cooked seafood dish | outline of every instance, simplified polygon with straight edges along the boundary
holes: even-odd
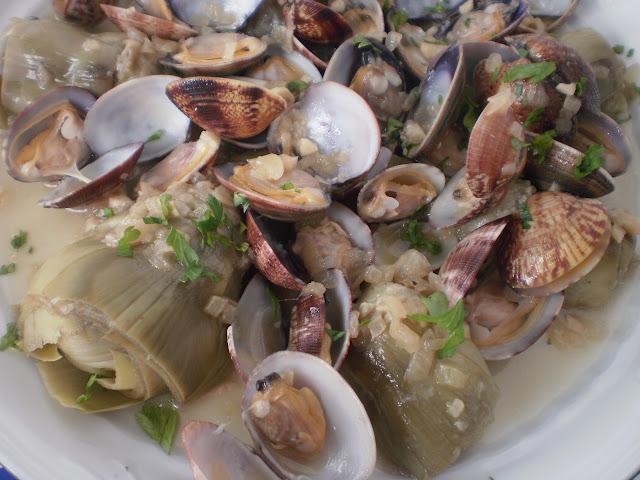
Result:
[[[566,25],[580,1],[502,0],[138,0],[134,1],[55,0],[42,16],[13,20],[4,35],[0,84],[0,125],[4,171],[0,186],[0,206],[26,218],[35,210],[66,231],[42,230],[56,248],[40,253],[27,220],[18,231],[2,231],[8,246],[0,260],[3,285],[24,284],[0,348],[33,361],[52,402],[88,414],[124,409],[168,455],[184,449],[195,479],[429,479],[445,471],[481,439],[494,420],[500,391],[493,372],[538,343],[560,351],[579,349],[606,337],[606,323],[596,312],[614,298],[635,261],[640,219],[608,198],[633,159],[623,126],[640,91],[633,49],[612,45],[595,30]],[[232,406],[216,416],[180,415],[185,404],[223,401]],[[26,266],[29,256],[39,259],[33,272]]]

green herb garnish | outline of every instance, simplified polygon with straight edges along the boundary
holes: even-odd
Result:
[[[587,78],[583,76],[580,79],[576,84],[576,93],[575,91],[576,96],[581,97],[584,95],[587,79]]]
[[[530,223],[534,221],[533,217],[530,212],[526,201],[522,202],[517,202],[517,206],[521,223],[523,229],[529,230],[531,227]]]
[[[150,216],[152,217],[144,217],[142,221],[146,224],[154,224],[167,225],[166,220],[165,220],[161,218]]]
[[[633,57],[635,53],[635,49],[633,48],[631,48],[627,53],[627,58],[629,58]]]
[[[144,404],[140,412],[136,413],[136,420],[139,425],[149,437],[158,443],[167,454],[170,453],[177,429],[179,417],[177,409],[175,406],[167,402],[159,403],[153,402],[149,402]]]
[[[145,145],[146,144],[160,140],[164,134],[164,131],[162,130],[157,130],[145,141]]]
[[[287,191],[288,190],[292,190],[296,189],[295,185],[290,181],[289,181],[285,183],[281,185],[280,184],[280,189]]]
[[[464,23],[465,27],[465,28],[469,28],[471,24],[472,20],[472,18],[468,17],[470,18],[465,19]]]
[[[272,290],[269,286],[267,289],[267,293],[270,299],[272,310],[273,316],[276,321],[279,321],[281,318],[281,308],[279,299]]]
[[[250,207],[250,202],[247,197],[243,194],[241,193],[235,192],[233,198],[233,202],[235,207],[241,207],[244,213],[246,213]]]
[[[524,90],[524,86],[521,84],[517,84],[515,87],[514,94],[518,97],[522,96]]]
[[[549,130],[540,135],[537,135],[531,142],[530,148],[533,153],[534,159],[538,164],[543,164],[545,161],[548,154],[553,148],[554,144],[554,140],[558,133],[554,130]]]
[[[371,49],[375,51],[380,51],[380,49],[375,45],[367,38],[363,34],[359,34],[354,37],[352,41],[353,45],[360,49]]]
[[[233,224],[224,212],[224,206],[217,198],[210,194],[207,201],[209,208],[199,219],[194,221],[196,228],[202,236],[201,245],[204,250],[206,244],[214,250],[218,244],[228,248],[233,247],[239,252],[244,253],[248,250],[249,246],[244,240],[244,237],[236,239],[237,235],[242,235],[246,229],[246,225],[241,222],[237,226]],[[230,235],[223,234],[218,230],[225,225],[230,232]]]
[[[119,256],[126,257],[133,257],[133,247],[132,243],[136,241],[140,236],[141,232],[132,226],[128,226],[125,230],[121,239],[119,240],[117,248]]]
[[[169,194],[162,194],[159,198],[161,209],[165,223],[163,224],[167,225],[169,220],[171,210],[171,206],[170,201],[172,200],[172,196]]]
[[[330,337],[332,342],[336,342],[342,338],[346,335],[346,331],[340,331],[328,328],[326,331]]]
[[[105,218],[110,218],[114,216],[115,214],[112,208],[107,207],[107,208],[102,209],[101,214],[102,217]]]
[[[539,107],[535,109],[527,116],[527,117],[524,124],[525,128],[531,128],[537,124],[540,120],[542,115],[544,112],[545,108],[543,107]]]
[[[496,84],[500,75],[501,71],[502,71],[502,67],[498,67],[492,72],[491,76],[490,81],[492,84]]]
[[[292,92],[301,92],[305,90],[309,87],[309,83],[302,80],[292,80],[294,81],[290,81],[287,85],[287,88]]]
[[[449,8],[450,8],[448,0],[439,0],[436,5],[437,6],[432,7],[428,7],[426,8],[427,12],[440,14],[444,14],[448,12]]]
[[[11,348],[19,350],[18,342],[20,338],[17,326],[15,322],[7,324],[7,329],[5,334],[0,338],[0,352],[6,351],[7,349]]]
[[[613,52],[619,55],[624,53],[625,49],[626,48],[622,45],[619,44],[612,47]]]
[[[10,263],[8,264],[4,264],[0,266],[0,275],[5,275],[14,273],[16,270],[16,264],[14,263]]]
[[[529,147],[531,145],[515,137],[511,137],[511,146],[513,150],[518,151]]]
[[[469,86],[465,86],[464,91],[463,97],[465,112],[463,119],[463,124],[470,134],[471,133],[479,116],[480,104],[475,100],[473,90]]]
[[[533,83],[539,83],[555,72],[557,67],[555,62],[539,62],[541,63],[522,64],[512,65],[507,71],[504,76],[503,81],[506,83],[511,83],[518,80],[528,80]]]
[[[443,292],[436,292],[428,297],[424,297],[421,299],[427,308],[430,315],[441,315],[445,313],[449,310],[449,302],[446,296]]]
[[[439,358],[448,358],[454,355],[459,345],[463,343],[465,339],[464,332],[464,324],[466,313],[463,300],[461,298],[453,308],[443,313],[427,315],[417,314],[407,316],[411,320],[430,323],[443,327],[448,332],[448,338],[444,346],[438,352]],[[427,303],[428,299],[424,301]]]
[[[359,323],[359,328],[363,328],[369,325],[372,321],[372,319],[366,319]]]
[[[398,10],[389,16],[389,20],[391,24],[394,28],[394,30],[398,30],[400,27],[408,21],[408,15],[406,11],[402,10]]]
[[[574,177],[579,180],[584,178],[600,168],[604,164],[605,160],[603,155],[605,150],[603,146],[598,144],[591,144],[587,149],[581,162],[574,168],[573,173]]]
[[[517,48],[517,50],[519,55],[523,58],[527,58],[529,55],[529,50],[523,47]]]
[[[98,374],[93,372],[90,376],[85,386],[85,391],[83,395],[78,396],[76,400],[76,404],[80,405],[90,400],[93,394],[95,387],[100,386],[97,384]]]
[[[197,253],[191,246],[188,241],[181,232],[172,227],[169,234],[166,239],[166,243],[173,248],[177,261],[186,269],[179,280],[182,284],[197,280],[201,277],[206,277],[211,279],[215,282],[221,281],[218,275],[209,271],[201,265],[199,257]]]
[[[20,230],[18,234],[16,234],[11,238],[10,243],[11,247],[16,250],[18,250],[24,246],[27,242],[28,237],[28,233],[24,231]]]
[[[393,118],[387,120],[386,125],[384,129],[383,136],[386,140],[390,142],[397,141],[404,126],[403,122]]]
[[[424,235],[420,228],[420,223],[416,220],[411,220],[403,226],[400,238],[410,244],[410,248],[425,251],[432,255],[439,255],[442,251],[442,245],[438,241],[430,239]]]

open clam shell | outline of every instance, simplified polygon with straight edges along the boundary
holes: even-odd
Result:
[[[522,222],[516,219],[512,222],[508,238],[499,256],[499,262],[504,279],[511,287],[528,296],[541,297],[561,292],[591,271],[598,263],[606,251],[611,237],[611,222],[604,206],[596,200],[578,198],[565,193],[553,192],[541,192],[530,197],[527,203],[529,213],[533,219],[525,230]]]
[[[384,14],[380,3],[376,0],[335,0],[328,3],[330,8],[343,16],[352,29],[354,35],[378,35],[383,34],[385,30],[384,21]]]
[[[130,80],[121,84],[100,97],[88,113],[85,121],[84,130],[85,139],[95,154],[102,155],[120,146],[139,142],[146,142],[139,161],[143,162],[158,158],[170,152],[187,139],[191,121],[170,102],[165,93],[166,86],[179,77],[156,75]]]
[[[286,109],[286,102],[282,97],[256,85],[236,79],[209,77],[192,77],[184,79],[177,79],[166,86],[166,91],[170,100],[195,123],[205,130],[211,130],[222,136],[237,139],[244,139],[252,137],[264,131],[280,113]]]
[[[162,64],[189,75],[216,74],[225,74],[237,72],[258,61],[263,55],[267,48],[266,43],[257,38],[238,33],[212,33],[186,39],[182,44],[179,52],[161,61]]]
[[[341,184],[359,178],[368,172],[376,161],[380,150],[381,140],[380,128],[375,116],[364,99],[352,90],[335,82],[323,82],[309,87],[301,100],[291,106],[274,121],[269,129],[268,140],[270,151],[300,156],[299,167],[321,178],[325,182],[332,185]]]
[[[80,174],[89,181],[85,182],[75,177],[68,177],[62,180],[57,187],[39,202],[44,208],[68,208],[83,204],[100,196],[124,182],[140,157],[144,144],[138,143],[117,148],[107,153],[80,170]]]
[[[174,21],[175,17],[168,3],[168,0],[136,0],[136,3],[142,8],[144,12],[152,16],[160,18],[171,21]]]
[[[264,65],[260,62],[243,74],[256,80],[275,81],[281,81],[288,82],[294,80],[301,80],[311,83],[317,83],[322,81],[322,75],[312,61],[297,51],[287,51],[281,46],[276,44],[272,44],[268,46],[263,58],[265,59]],[[266,65],[275,61],[281,65],[280,69],[272,68],[267,70]]]
[[[364,251],[369,252],[373,255],[375,251],[371,230],[367,224],[361,218],[361,217],[345,206],[337,202],[333,202],[327,211],[326,214],[329,219],[336,223],[348,234],[351,241],[354,246]]]
[[[192,421],[185,426],[181,434],[182,440],[195,480],[216,480],[222,478],[232,480],[278,480],[278,477],[251,448],[244,444],[231,434],[225,431],[223,426],[201,421]]]
[[[458,9],[467,0],[452,0],[447,2],[443,2],[436,0],[395,0],[394,5],[395,9],[406,12],[409,20],[416,20],[426,18],[441,19],[448,14]]]
[[[138,11],[133,8],[123,8],[102,3],[100,6],[106,15],[118,28],[124,32],[135,30],[142,32],[149,36],[154,36],[167,39],[177,40],[195,35],[197,35],[197,31],[184,24],[145,14]]]
[[[452,14],[441,25],[442,34],[446,32],[446,38],[450,41],[462,43],[470,41],[487,41],[501,38],[515,30],[525,18],[528,12],[528,2],[524,0],[482,0],[473,2],[473,9],[467,12],[462,6],[460,11]]]
[[[350,288],[346,278],[342,271],[335,269],[331,269],[325,274],[324,284],[326,288],[325,297],[325,303],[326,321],[334,331],[345,332],[339,339],[332,341],[330,352],[333,368],[339,369],[346,358],[350,344],[350,337],[351,325],[350,325],[352,302],[352,296]]]
[[[44,95],[20,113],[11,124],[4,147],[4,160],[9,174],[18,181],[29,182],[57,179],[69,172],[73,172],[84,165],[89,158],[90,153],[83,140],[79,137],[77,148],[70,151],[65,148],[65,161],[61,162],[57,159],[49,164],[31,164],[33,158],[29,159],[29,164],[22,163],[21,152],[39,135],[55,127],[55,116],[65,108],[71,108],[69,114],[73,116],[73,110],[82,120],[96,101],[95,96],[88,91],[77,87],[62,87]],[[60,127],[60,134],[65,138],[72,139],[70,134],[64,135],[64,122]]]
[[[438,168],[425,164],[406,164],[388,168],[364,185],[358,196],[357,203],[358,213],[361,218],[368,222],[388,222],[408,218],[421,208],[433,201],[444,188],[445,184],[445,176]]]
[[[530,17],[527,17],[521,24],[519,29],[527,32],[536,33],[543,27],[545,31],[550,32],[560,27],[572,16],[581,0],[528,0]]]
[[[264,1],[262,0],[241,0],[233,2],[222,0],[216,0],[213,2],[209,0],[168,0],[170,7],[177,17],[188,24],[198,27],[210,27],[218,31],[238,31],[256,11]]]
[[[297,352],[286,351],[273,354],[258,365],[251,375],[243,399],[243,417],[246,426],[255,443],[257,451],[274,470],[284,478],[305,478],[317,480],[363,480],[369,478],[374,469],[376,460],[376,445],[372,427],[364,407],[349,385],[333,368],[317,357]],[[284,378],[293,373],[293,386],[298,389],[307,387],[316,395],[323,409],[326,422],[326,438],[322,452],[308,459],[295,458],[286,456],[283,451],[272,448],[258,431],[250,413],[258,385],[274,373]]]
[[[284,6],[283,12],[286,19],[293,25],[295,34],[300,40],[307,41],[319,44],[339,44],[347,38],[351,36],[353,32],[349,24],[341,15],[322,3],[311,0],[289,0]]]
[[[94,25],[101,21],[104,17],[104,13],[100,8],[100,3],[110,3],[106,1],[102,2],[98,0],[53,0],[53,7],[56,14],[66,20],[84,25]]]
[[[462,98],[461,91],[464,85],[465,72],[464,49],[459,45],[453,45],[443,52],[423,81],[420,86],[420,99],[408,115],[402,134],[406,152],[409,158],[414,158],[427,152],[435,143],[456,117]]]

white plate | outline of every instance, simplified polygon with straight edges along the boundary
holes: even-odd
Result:
[[[581,353],[560,353],[542,341],[529,351],[496,369],[502,396],[496,412],[496,421],[483,441],[442,476],[442,480],[529,480],[552,479],[575,480],[627,480],[640,466],[640,326],[640,273],[637,269],[606,312],[609,333],[605,341]],[[169,457],[145,437],[134,422],[132,409],[110,414],[87,416],[60,407],[49,399],[40,382],[33,364],[17,354],[3,353],[0,358],[0,461],[22,480],[83,480],[110,479],[189,480],[191,476],[185,458],[179,450]],[[584,0],[573,23],[596,27],[614,43],[636,48],[640,59],[640,2],[625,0]],[[64,216],[64,212],[36,211],[25,226],[25,218],[5,207],[1,210],[0,242],[6,242],[9,236],[20,228],[28,229],[38,253],[47,254],[71,238],[71,230],[57,239],[47,235],[47,227]],[[634,187],[640,181],[639,154],[630,170],[620,182],[613,203],[640,213],[640,200]],[[0,30],[4,29],[10,17],[24,17],[41,13],[44,2],[37,0],[0,0]],[[3,324],[10,316],[9,300],[25,287],[26,274],[0,280],[0,309]],[[20,201],[33,203],[40,193],[37,186],[20,186]],[[36,263],[22,255],[19,265],[25,270]],[[629,130],[630,138],[638,137]]]

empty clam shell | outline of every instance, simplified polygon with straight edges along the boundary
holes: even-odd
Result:
[[[27,182],[57,179],[69,172],[75,172],[87,162],[90,154],[81,135],[82,124],[77,122],[80,132],[67,132],[64,127],[67,122],[83,119],[96,100],[95,96],[88,91],[77,87],[61,87],[44,95],[20,113],[11,124],[4,147],[4,159],[9,174],[17,180]],[[20,155],[39,135],[44,134],[52,128],[57,129],[62,139],[76,142],[75,149],[68,143],[60,147],[64,151],[42,157],[44,163],[37,161],[34,155]],[[52,140],[49,138],[44,138],[44,143]],[[64,114],[60,119],[55,118],[60,114]],[[64,157],[62,162],[60,157]]]
[[[544,192],[533,195],[527,202],[528,210],[533,220],[529,222],[529,228],[525,229],[522,222],[518,220],[512,222],[508,240],[499,257],[503,277],[510,286],[527,295],[537,297],[550,295],[562,291],[591,271],[598,263],[606,251],[611,235],[611,224],[605,207],[596,200],[578,198],[565,193],[553,192]]]
[[[462,240],[451,252],[440,270],[440,276],[450,303],[453,305],[463,298],[475,280],[482,267],[509,223],[509,219],[501,219],[481,227],[474,231]]]
[[[56,14],[66,20],[85,25],[94,25],[104,18],[104,14],[100,7],[100,3],[108,3],[107,1],[91,0],[53,0],[53,7]]]
[[[190,25],[201,27],[211,27],[218,31],[234,31],[239,30],[256,11],[264,1],[262,0],[240,0],[232,2],[221,0],[168,0],[171,8],[178,18]]]
[[[107,16],[118,28],[124,32],[135,30],[140,31],[150,36],[156,36],[162,38],[176,40],[196,35],[197,31],[184,24],[149,15],[136,11],[133,7],[129,8],[123,8],[105,4],[101,4],[101,8]]]
[[[184,79],[178,79],[167,85],[166,90],[168,96],[174,104],[198,125],[205,130],[211,130],[222,136],[237,139],[244,139],[252,137],[264,131],[272,122],[286,107],[285,99],[267,90],[247,82],[233,79],[210,77],[192,77]]]
[[[114,149],[80,170],[80,174],[87,179],[86,183],[75,177],[68,177],[61,181],[57,187],[38,203],[45,208],[68,208],[83,204],[100,196],[124,182],[140,157],[144,144],[138,143]]]
[[[291,106],[274,121],[269,129],[268,140],[270,151],[300,156],[299,166],[330,184],[341,184],[361,177],[371,169],[377,159],[381,142],[380,128],[375,116],[365,101],[357,93],[346,87],[335,82],[323,82],[309,87],[301,100]]]
[[[359,216],[367,222],[387,222],[406,218],[412,215],[418,210],[433,201],[445,186],[445,176],[438,168],[424,164],[406,164],[388,168],[364,185],[358,196],[357,204]]]
[[[295,28],[295,35],[302,40],[322,44],[338,44],[352,35],[352,30],[347,21],[339,14],[327,6],[319,2],[312,0],[289,0],[284,7],[284,15]]]
[[[256,367],[250,377],[243,400],[243,418],[258,452],[273,469],[284,478],[305,478],[317,480],[363,480],[369,478],[375,466],[376,458],[376,446],[372,427],[363,405],[346,381],[330,366],[319,358],[299,352],[284,351],[273,354]],[[301,458],[287,455],[281,450],[274,449],[260,434],[250,413],[258,387],[267,377],[272,378],[273,373],[285,378],[293,374],[293,387],[299,389],[306,387],[317,397],[324,412],[326,423],[326,437],[323,450],[310,458]],[[285,424],[280,428],[288,428]]]
[[[190,75],[234,73],[258,61],[267,49],[267,45],[260,39],[237,33],[213,33],[190,38],[182,42],[180,51],[160,63]]]
[[[187,139],[191,121],[166,98],[165,89],[167,85],[179,77],[159,75],[130,80],[116,87],[100,97],[88,113],[85,121],[84,130],[85,139],[95,154],[101,155],[120,146],[138,142],[146,142],[140,161],[144,162],[166,155]]]

